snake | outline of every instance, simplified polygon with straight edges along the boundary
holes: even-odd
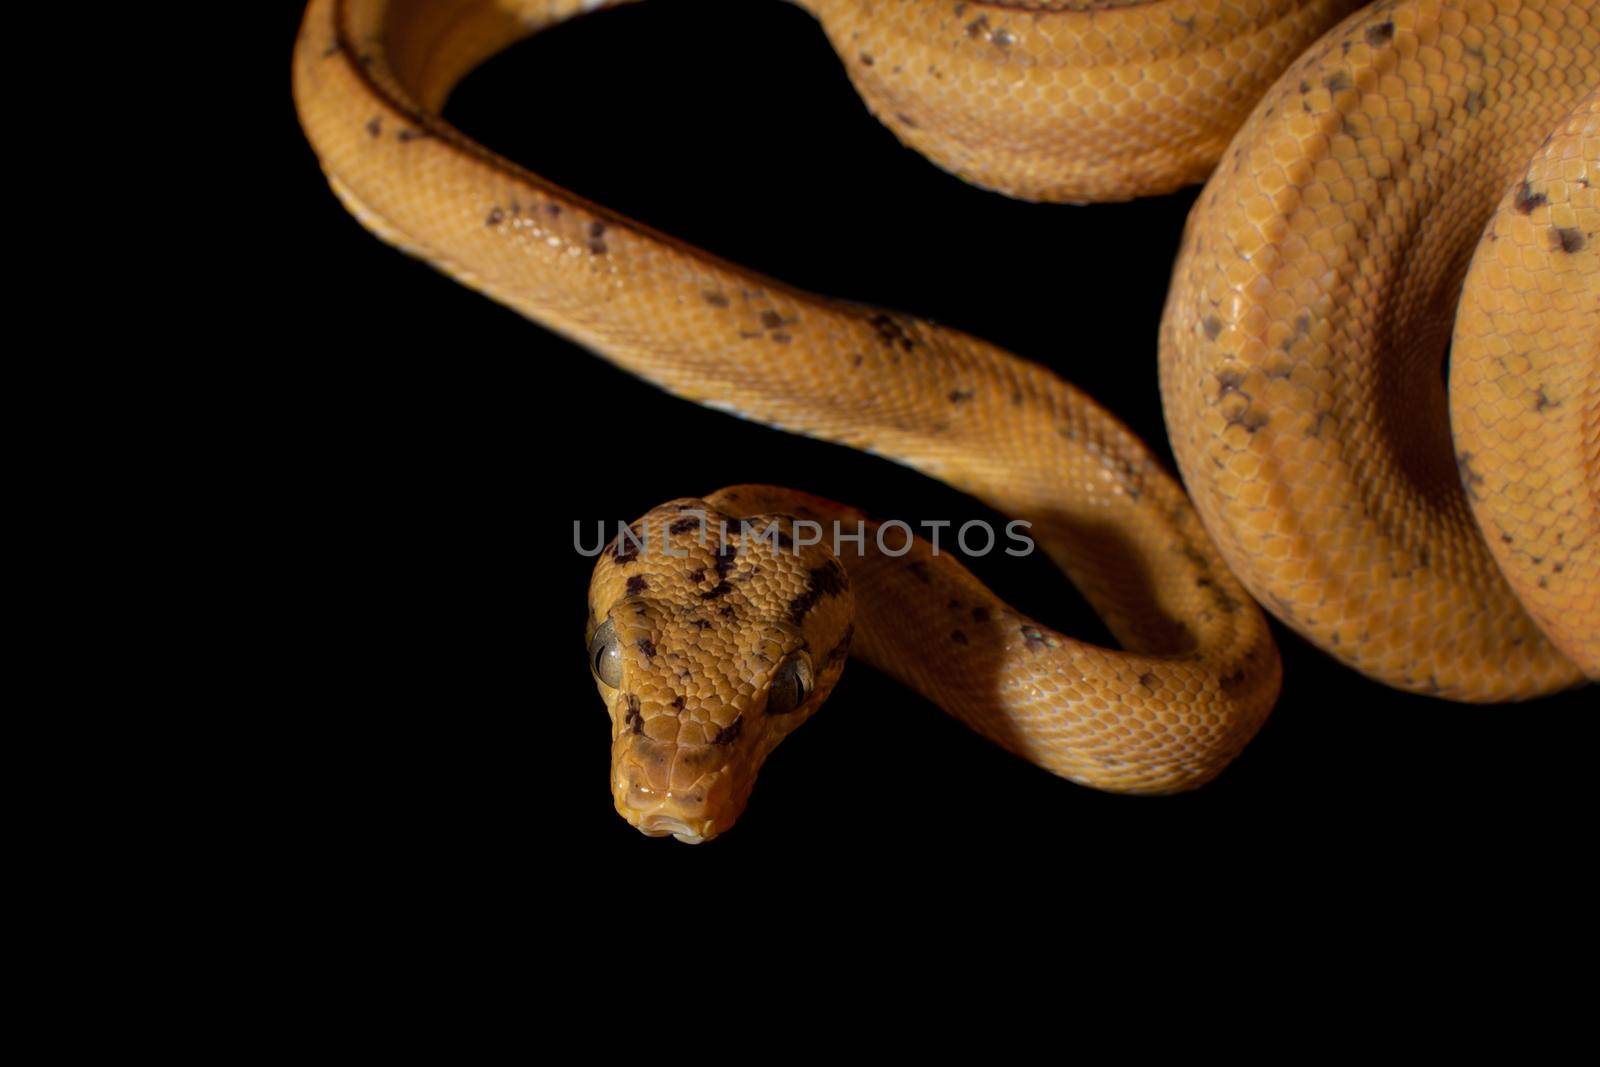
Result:
[[[1600,5],[1593,0],[941,0],[794,0],[817,19],[870,111],[903,142],[964,181],[1019,199],[1072,203],[1125,200],[1206,182],[1186,225],[1158,335],[1161,395],[1176,475],[1112,414],[1053,372],[978,338],[918,317],[806,292],[717,257],[566,190],[462,135],[439,116],[454,85],[482,61],[527,36],[616,3],[606,0],[310,0],[294,49],[292,87],[300,121],[335,196],[374,235],[676,397],[889,459],[951,485],[1017,522],[1099,613],[1118,648],[1076,639],[1010,607],[934,539],[810,491],[746,484],[663,503],[620,531],[595,560],[584,633],[590,670],[611,722],[610,789],[617,812],[643,834],[699,844],[724,834],[745,809],[767,755],[826,701],[850,659],[886,673],[1012,754],[1077,784],[1118,793],[1169,794],[1209,783],[1249,744],[1275,705],[1283,672],[1267,613],[1349,667],[1397,688],[1464,702],[1521,700],[1600,679]]]

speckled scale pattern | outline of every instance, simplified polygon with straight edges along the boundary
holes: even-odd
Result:
[[[760,421],[897,459],[972,494],[1000,511],[1033,523],[1033,536],[1083,591],[1125,650],[1096,648],[1011,613],[943,554],[918,571],[871,556],[845,560],[858,608],[855,644],[863,655],[1002,745],[1059,774],[1097,788],[1150,794],[1192,788],[1217,775],[1258,730],[1276,700],[1281,668],[1264,616],[1225,567],[1176,482],[1121,423],[1056,376],[977,339],[915,318],[812,296],[718,260],[568,193],[464,139],[434,113],[454,79],[505,43],[581,10],[580,3],[530,3],[515,11],[483,4],[314,0],[294,57],[294,84],[301,120],[335,192],[362,223],[384,239],[679,396]],[[659,678],[640,698],[636,717],[653,744],[697,744],[750,706],[744,689],[730,689],[703,724],[662,717],[669,686]],[[623,749],[612,781],[662,783],[659,768]],[[698,633],[679,628],[668,647],[699,664]],[[613,611],[615,590],[608,584],[595,595],[596,612]],[[617,797],[620,812],[635,818],[629,786]],[[736,663],[727,684],[757,685]],[[723,826],[700,809],[700,833]],[[673,618],[656,607],[640,627]],[[715,801],[738,799],[731,783]]]
[[[861,95],[876,116],[906,144],[968,182],[1028,200],[1077,202],[1117,200],[1170,191],[1205,179],[1250,108],[1290,61],[1362,0],[1161,0],[1145,3],[979,3],[956,0],[797,0],[818,16]]]
[[[1488,545],[1519,599],[1552,642],[1592,679],[1600,679],[1600,91],[1595,91],[1539,147],[1525,169],[1513,176],[1472,259],[1456,320],[1450,370],[1451,421],[1457,449],[1470,473],[1465,489]]]
[[[595,680],[612,720],[612,791],[618,812],[648,833],[664,823],[682,839],[709,840],[733,822],[743,810],[762,762],[774,747],[821,705],[844,669],[853,615],[848,578],[829,548],[796,538],[792,518],[756,510],[757,490],[746,486],[701,499],[686,498],[659,506],[629,527],[638,539],[620,532],[598,559],[591,580],[586,645],[602,622],[611,621],[623,656],[622,681],[616,688]],[[802,706],[775,715],[768,704],[774,672],[795,653],[808,655],[816,685]]]
[[[1349,18],[1299,59],[1255,108],[1192,212],[1161,327],[1161,383],[1168,428],[1186,485],[1232,568],[1270,611],[1331,654],[1391,686],[1472,701],[1518,699],[1570,686],[1583,677],[1522,610],[1479,532],[1463,485],[1481,490],[1481,456],[1453,448],[1441,371],[1463,276],[1491,212],[1543,140],[1600,80],[1600,22],[1593,0],[1405,0],[1378,3]],[[1458,345],[1485,320],[1468,317],[1455,330]]]
[[[609,617],[625,634],[625,685],[607,700],[614,722],[613,785],[619,810],[643,829],[701,841],[726,829],[782,727],[757,728],[774,657],[829,645],[853,599],[851,653],[896,676],[995,742],[1056,773],[1096,788],[1149,794],[1191,788],[1217,775],[1258,730],[1277,696],[1280,666],[1269,630],[1245,586],[1288,623],[1359,669],[1398,686],[1469,700],[1527,697],[1580,679],[1517,604],[1482,540],[1461,486],[1485,475],[1450,447],[1440,365],[1470,252],[1498,197],[1597,76],[1593,2],[1383,2],[1350,18],[1295,62],[1251,114],[1193,213],[1162,326],[1162,392],[1175,449],[1197,506],[1120,422],[1054,375],[977,339],[918,319],[810,295],[716,259],[560,189],[465,139],[436,116],[452,84],[474,64],[518,38],[601,5],[587,0],[312,0],[295,50],[294,89],[301,120],[337,196],[378,236],[679,397],[902,461],[1022,520],[1105,620],[1122,651],[1089,646],[1011,611],[952,560],[918,541],[904,558],[873,551],[839,558],[849,581],[797,594],[799,567],[709,578],[700,567],[605,558],[596,567],[590,632]],[[1059,12],[1023,5],[814,1],[815,9],[878,112],[908,140],[968,177],[1027,197],[1123,197],[1192,180],[1205,166],[1180,152],[1145,174],[1145,152],[1107,133],[1127,182],[1058,159],[1036,168],[1030,132],[1009,148],[1006,114],[1061,106],[1024,88],[1054,82],[1057,53],[1137,45],[1114,27],[1155,37],[1208,24],[1198,14],[1238,10],[1270,27],[1333,10],[1310,4],[1103,4]],[[972,80],[930,123],[893,106],[919,40]],[[772,488],[743,487],[704,499],[713,510],[866,519],[845,506]],[[1227,33],[1171,66],[1218,95],[1213,70],[1231,48]],[[986,120],[960,110],[985,92],[1004,101]],[[1154,128],[1184,104],[1132,110]],[[1586,414],[1584,454],[1593,472],[1595,420]],[[992,154],[971,141],[992,121]],[[854,48],[870,36],[872,64]]]

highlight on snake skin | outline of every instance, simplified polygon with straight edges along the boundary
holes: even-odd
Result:
[[[675,396],[902,462],[1018,520],[1104,619],[1118,649],[1076,640],[1016,611],[920,536],[900,555],[879,550],[874,518],[852,505],[773,486],[740,486],[659,505],[595,558],[585,636],[595,685],[612,721],[610,783],[616,810],[643,833],[699,843],[725,832],[743,812],[765,757],[824,703],[852,657],[888,674],[1018,757],[1086,787],[1128,793],[1187,791],[1214,779],[1255,735],[1278,696],[1281,663],[1262,609],[1353,670],[1396,688],[1462,702],[1516,701],[1600,679],[1600,0],[1012,0],[795,0],[818,20],[868,108],[906,144],[968,182],[1020,199],[1078,202],[1130,199],[1206,182],[1187,224],[1160,326],[1160,395],[1178,471],[1172,474],[1111,414],[1053,373],[976,338],[908,315],[829,300],[730,264],[568,192],[462,136],[438,112],[461,76],[514,41],[610,4],[604,0],[311,0],[294,53],[293,90],[301,121],[335,195],[376,236]],[[862,525],[861,545],[795,544],[795,523]]]

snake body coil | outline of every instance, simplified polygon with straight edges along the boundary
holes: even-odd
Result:
[[[747,486],[661,506],[634,525],[650,552],[619,539],[594,570],[588,630],[599,689],[613,718],[612,785],[618,810],[644,832],[705,841],[738,817],[765,754],[824,701],[849,653],[891,673],[997,743],[1073,781],[1123,792],[1167,792],[1207,782],[1250,740],[1277,698],[1279,659],[1254,597],[1335,656],[1392,684],[1473,701],[1532,696],[1600,674],[1600,408],[1596,90],[1600,41],[1594,1],[1477,3],[1422,0],[1375,4],[1319,36],[1356,4],[1313,0],[1103,0],[1079,3],[807,0],[875,113],[906,142],[970,181],[1036,200],[1115,199],[1178,188],[1219,166],[1191,218],[1162,326],[1162,391],[1171,437],[1197,508],[1123,425],[1053,374],[955,330],[792,290],[586,202],[467,140],[437,117],[449,89],[478,62],[517,39],[601,4],[592,0],[312,0],[295,50],[294,91],[302,122],[336,194],[377,235],[678,396],[903,461],[1021,519],[1102,616],[1123,651],[1080,643],[1010,609],[950,558],[918,540],[901,556],[876,549],[876,524],[853,508],[775,487]],[[862,525],[865,550],[834,554],[797,543],[796,520]],[[739,520],[770,528],[789,552],[757,552]],[[1438,372],[1454,323],[1449,404]],[[1510,591],[1502,564],[1549,635],[1547,640]],[[707,541],[706,522],[734,531]]]

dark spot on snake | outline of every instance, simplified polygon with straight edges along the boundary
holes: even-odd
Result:
[[[724,618],[733,618],[736,613],[734,609],[731,605],[725,605],[719,609],[718,614]]]
[[[635,642],[639,649],[647,659],[654,657],[657,651],[653,642],[648,638],[640,638]]]
[[[1483,483],[1483,478],[1472,470],[1471,464],[1472,452],[1461,452],[1457,456],[1458,473],[1461,483],[1469,498],[1477,499],[1476,486]]]
[[[777,312],[770,310],[762,312],[760,318],[762,326],[769,330],[775,329],[784,325],[784,319]]]
[[[1249,434],[1254,434],[1269,423],[1270,418],[1266,413],[1255,411],[1251,406],[1247,405],[1242,409],[1227,416],[1226,421],[1228,425],[1241,425]]]
[[[1229,369],[1215,373],[1219,383],[1218,396],[1219,400],[1231,392],[1238,392],[1245,379],[1245,372]]]
[[[738,555],[738,549],[732,545],[726,543],[719,546],[714,566],[718,577],[725,578],[735,567]]]
[[[898,121],[907,128],[914,129],[919,128],[917,123],[907,115],[897,112],[895,116]]]
[[[547,205],[546,208],[547,213],[552,216],[559,216],[563,210],[562,205],[552,202]]]
[[[1514,197],[1514,207],[1520,214],[1529,214],[1536,208],[1548,202],[1546,194],[1533,192],[1530,183],[1524,181],[1520,185]]]
[[[1129,498],[1136,501],[1141,498],[1143,486],[1139,473],[1131,461],[1119,456],[1101,456],[1101,466],[1111,472]]]
[[[1140,685],[1150,691],[1154,691],[1155,687],[1156,677],[1153,673],[1145,672],[1139,676],[1138,681]]]
[[[486,218],[486,226],[498,226],[504,220],[504,212],[497,206],[491,209]]]
[[[971,616],[974,621],[980,623],[985,623],[989,621],[991,617],[990,613],[986,608],[980,607],[976,607],[971,611]]]
[[[1302,80],[1299,84],[1299,92],[1302,94],[1306,94],[1310,92],[1311,87],[1308,81]]]
[[[1464,102],[1464,106],[1466,111],[1469,116],[1473,116],[1482,110],[1485,99],[1485,93],[1481,90],[1474,90],[1468,94]]]
[[[626,596],[639,596],[648,590],[648,583],[644,577],[636,575],[629,578],[626,584]]]
[[[639,735],[643,733],[643,724],[639,700],[636,695],[628,694],[625,699],[626,703],[625,724],[631,725],[634,734]]]
[[[701,599],[706,600],[713,600],[721,598],[734,589],[727,581],[721,581],[713,588],[701,594]]]
[[[1541,384],[1537,389],[1534,407],[1534,411],[1541,412],[1551,407],[1559,406],[1559,401],[1552,401]]]
[[[898,347],[907,352],[911,351],[915,346],[915,341],[906,329],[890,315],[880,311],[870,318],[869,322],[877,332],[880,342],[890,347]]]
[[[1041,631],[1035,627],[1025,625],[1020,627],[1019,631],[1025,639],[1029,647],[1035,649],[1049,647],[1054,647],[1053,642]]]
[[[1202,327],[1204,332],[1208,340],[1215,340],[1219,335],[1223,327],[1221,322],[1214,316],[1208,316],[1203,320]]]
[[[381,134],[381,123],[380,118],[375,116],[366,123],[365,128],[368,133],[371,137],[376,138]]]
[[[976,392],[970,390],[952,390],[948,395],[948,400],[953,404],[960,404],[972,399]]]
[[[398,141],[404,143],[408,143],[415,140],[423,139],[429,136],[428,131],[423,129],[402,128],[397,130],[395,136]]]
[[[915,561],[908,564],[907,569],[909,571],[924,584],[931,584],[931,578],[926,564],[920,561]]]
[[[614,560],[621,565],[631,561],[638,555],[639,547],[639,541],[619,531],[618,537],[612,542],[611,551]]]
[[[788,618],[797,626],[822,598],[840,593],[844,587],[842,572],[834,561],[832,566],[825,565],[812,568],[808,571],[806,589],[792,599],[788,607]]]
[[[975,39],[985,34],[988,29],[988,22],[986,16],[980,16],[966,26],[966,33],[969,38]]]
[[[589,239],[588,246],[591,254],[598,255],[605,254],[608,250],[603,238],[607,228],[606,224],[600,221],[594,221],[588,229]]]
[[[738,738],[742,730],[742,713],[729,725],[719,730],[713,738],[711,743],[715,745],[725,745],[730,744]]]
[[[870,54],[863,52],[859,57],[862,64],[866,66],[873,66],[876,60]]]
[[[704,580],[705,576],[705,572],[703,568],[698,568],[688,573],[687,578],[693,583],[697,584]]]
[[[1376,25],[1368,27],[1365,34],[1366,40],[1369,45],[1375,47],[1380,47],[1391,42],[1394,36],[1395,29],[1392,21],[1386,21]]]
[[[1581,250],[1585,245],[1585,238],[1581,231],[1576,228],[1554,228],[1553,237],[1556,245],[1564,253],[1575,253]]]
[[[668,532],[672,535],[681,535],[698,529],[701,525],[700,520],[695,518],[682,518],[669,525]]]
[[[702,294],[704,302],[712,306],[720,308],[727,308],[730,304],[729,299],[724,295],[720,293],[707,291]]]
[[[950,636],[953,642],[960,645],[967,645],[969,642],[967,635],[961,630],[953,630]]]
[[[702,619],[695,619],[692,624],[699,630],[703,631],[709,629],[712,625],[708,620]]]
[[[674,698],[670,705],[677,710],[683,710],[685,706],[685,698],[681,695]]]
[[[1340,71],[1324,79],[1323,85],[1331,92],[1337,92],[1351,88],[1351,82],[1346,72]]]

